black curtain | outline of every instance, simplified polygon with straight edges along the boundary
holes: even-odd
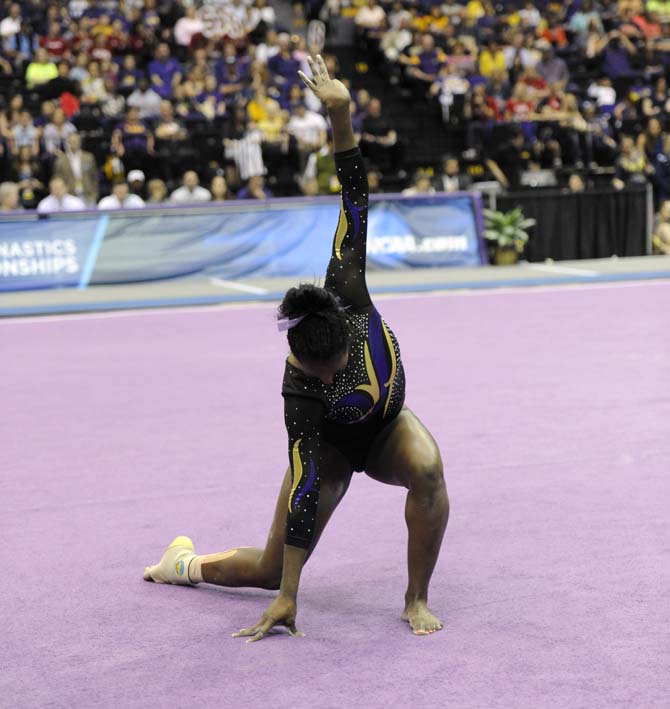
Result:
[[[505,212],[520,206],[525,216],[537,220],[537,224],[531,229],[525,257],[530,261],[579,259],[645,255],[647,251],[647,224],[649,219],[646,187],[617,191],[610,189],[597,189],[579,193],[573,193],[561,190],[537,190],[508,193],[497,198],[497,209]]]

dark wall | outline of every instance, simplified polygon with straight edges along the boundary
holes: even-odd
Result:
[[[572,193],[559,190],[538,190],[510,193],[497,198],[497,209],[507,211],[518,206],[522,208],[525,216],[535,218],[538,224],[530,230],[531,237],[526,250],[526,258],[530,261],[540,261],[550,258],[557,260],[609,257],[613,255],[624,256],[638,256],[647,254],[647,222],[652,217],[648,213],[647,193],[645,188],[629,188],[623,191],[617,191],[608,188],[591,190],[581,193]]]

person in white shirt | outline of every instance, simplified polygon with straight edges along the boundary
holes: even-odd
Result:
[[[49,184],[50,188],[50,194],[39,202],[36,209],[40,213],[46,213],[68,211],[84,210],[86,206],[83,200],[78,197],[67,193],[67,189],[64,180],[60,177],[53,177]]]
[[[361,6],[355,17],[355,23],[357,27],[366,30],[381,30],[385,27],[386,14],[383,8],[374,0],[368,0],[367,5]]]
[[[191,5],[186,8],[185,16],[176,21],[174,28],[174,36],[176,44],[183,47],[189,47],[193,36],[198,33],[202,33],[204,29],[204,23],[197,15],[195,5]]]
[[[150,119],[158,117],[160,113],[161,96],[149,86],[149,82],[145,77],[138,81],[138,87],[128,97],[126,101],[127,106],[138,108],[140,119]]]
[[[206,189],[200,186],[198,174],[194,170],[189,170],[183,174],[183,185],[170,194],[170,202],[185,204],[189,203],[206,202],[211,201],[211,193]]]
[[[298,148],[301,156],[303,169],[310,154],[318,150],[326,144],[327,134],[327,124],[323,116],[313,111],[308,111],[304,104],[298,104],[295,109],[295,113],[290,119],[287,125],[288,132],[295,137],[298,143]]]
[[[120,182],[114,184],[110,195],[102,198],[98,203],[98,210],[127,209],[141,208],[145,207],[145,203],[138,195],[130,193],[127,182]]]
[[[10,6],[8,15],[0,22],[0,35],[3,39],[19,33],[21,28],[21,8],[18,3],[14,3]]]

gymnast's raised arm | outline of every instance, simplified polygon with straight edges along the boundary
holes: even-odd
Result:
[[[350,112],[351,97],[347,88],[338,80],[330,78],[323,59],[318,55],[314,60],[308,60],[313,74],[311,78],[300,72],[301,79],[326,106],[331,121],[337,176],[342,188],[340,213],[334,238],[331,256],[326,275],[325,287],[338,296],[342,305],[354,309],[370,307],[371,301],[365,280],[368,201],[368,186],[366,169],[354,136]]]

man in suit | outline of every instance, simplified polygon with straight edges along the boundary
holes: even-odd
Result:
[[[436,177],[435,186],[439,191],[450,192],[466,190],[471,186],[472,180],[468,174],[461,172],[458,158],[452,155],[448,155],[443,158],[442,172]]]
[[[96,204],[98,196],[98,171],[95,159],[92,153],[81,150],[81,139],[79,133],[73,133],[67,139],[66,150],[58,155],[54,165],[54,175],[62,178],[66,185],[69,193],[77,196],[84,200],[87,205],[91,206]]]

